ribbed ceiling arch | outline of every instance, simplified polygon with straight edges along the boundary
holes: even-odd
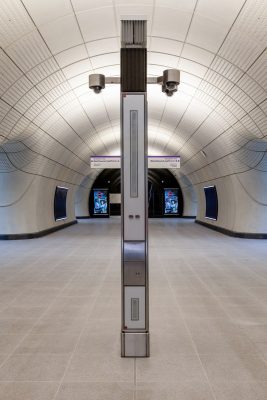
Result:
[[[120,18],[126,15],[144,15],[148,20],[148,76],[160,76],[165,68],[179,68],[181,72],[181,84],[175,97],[168,98],[162,94],[159,86],[148,86],[149,114],[149,147],[152,154],[180,154],[182,161],[181,174],[194,183],[202,182],[224,176],[251,170],[267,171],[266,147],[267,114],[267,51],[267,0],[154,0],[131,1],[107,0],[92,1],[88,0],[0,0],[0,172],[8,173],[18,169],[25,172],[79,184],[90,171],[90,154],[117,154],[119,150],[119,87],[109,86],[98,96],[88,90],[88,73],[95,72],[119,76]]]

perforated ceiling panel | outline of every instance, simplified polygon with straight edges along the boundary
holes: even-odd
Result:
[[[91,154],[119,154],[119,87],[109,86],[98,96],[88,90],[88,74],[92,72],[119,75],[120,17],[127,15],[145,15],[148,20],[148,75],[153,76],[161,75],[165,68],[179,68],[181,72],[181,82],[178,93],[171,98],[164,97],[158,86],[150,86],[148,90],[149,112],[149,145],[151,154],[180,154],[182,161],[182,176],[196,183],[251,169],[267,171],[266,153],[267,113],[267,55],[266,51],[267,35],[267,0],[261,0],[145,0],[132,2],[125,0],[0,0],[0,172],[9,172],[18,169],[28,173],[59,179],[78,185],[90,171],[89,160]]]

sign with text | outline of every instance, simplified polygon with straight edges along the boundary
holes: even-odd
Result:
[[[148,168],[156,168],[165,169],[163,168],[171,169],[175,169],[180,168],[180,157],[178,156],[148,156]]]
[[[161,169],[165,168],[170,169],[175,169],[180,168],[180,156],[148,156],[148,168],[157,169],[155,168]],[[91,168],[96,169],[116,169],[121,168],[121,156],[91,156]]]
[[[116,168],[117,169],[121,167],[121,160],[120,156],[92,156],[90,160],[91,168],[96,169],[112,169]]]

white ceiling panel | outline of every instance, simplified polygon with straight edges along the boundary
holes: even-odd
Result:
[[[91,60],[92,65],[93,69],[96,69],[101,68],[106,66],[119,65],[120,61],[120,53],[109,53],[109,54],[92,57]]]
[[[90,56],[96,56],[98,55],[110,53],[117,52],[120,50],[119,39],[117,38],[107,38],[109,39],[98,40],[86,43],[87,48]]]
[[[103,0],[99,1],[91,0],[72,0],[72,3],[75,11],[79,12],[80,11],[90,10],[96,8],[100,8],[111,7],[113,4],[113,0]]]
[[[83,74],[87,73],[88,76],[91,70],[92,70],[92,66],[88,58],[84,60],[80,61],[71,64],[63,69],[64,75],[69,79],[73,78],[81,74]]]
[[[73,91],[69,91],[69,86],[65,83],[64,83],[52,91],[51,91],[45,96],[48,101],[52,104],[54,108],[60,112],[60,111],[63,106],[72,102],[76,99],[75,93]]]
[[[191,99],[195,96],[197,89],[196,87],[186,83],[182,82],[181,82],[179,86],[179,92],[188,97]]]
[[[32,83],[37,84],[51,75],[57,72],[60,70],[59,66],[56,61],[53,57],[52,57],[38,65],[26,73],[26,76],[29,78]]]
[[[71,48],[62,52],[57,54],[55,57],[57,61],[61,68],[63,68],[78,61],[88,58],[88,55],[86,50],[85,45],[79,45]]]
[[[163,123],[168,124],[173,127],[173,130],[175,128],[182,117],[189,103],[190,99],[189,97],[184,95],[179,91],[179,92],[176,97],[169,98],[167,102],[167,106],[164,112],[162,120]]]
[[[231,25],[225,25],[217,20],[213,20],[199,14],[196,14],[193,20],[188,34],[187,41],[188,43],[193,44],[200,47],[204,47],[209,51],[216,53],[223,41]]]
[[[27,77],[23,76],[12,85],[5,93],[2,97],[2,99],[6,101],[9,104],[13,106],[22,98],[24,94],[28,92],[33,86],[29,80],[28,81]]]
[[[1,95],[15,82],[23,75],[23,73],[8,56],[4,52],[1,48],[0,50],[0,72],[1,70],[0,79],[0,95]]]
[[[41,93],[44,94],[49,93],[49,91],[54,90],[54,88],[62,84],[63,82],[64,84],[66,80],[62,71],[59,71],[55,73],[50,75],[50,76],[45,79],[44,79],[36,86]]]
[[[267,130],[267,126],[266,109],[264,110],[260,107],[256,107],[256,108],[250,111],[249,114],[248,114],[251,119],[253,119],[254,124],[256,124],[258,129],[261,131],[261,135],[265,137],[266,140],[267,136],[266,134]]]
[[[222,74],[217,73],[210,69],[207,72],[206,76],[205,74],[205,80],[214,86],[217,87],[225,93],[227,93],[234,85],[233,81],[231,81],[228,79]]]
[[[196,76],[189,73],[183,71],[180,78],[181,82],[181,84],[186,84],[195,88],[197,88],[200,84],[202,82],[202,78],[200,78]],[[182,86],[179,86],[179,90],[181,87]]]
[[[92,106],[89,102],[89,104],[85,101],[83,100],[88,97],[87,96],[83,96],[79,98],[84,107],[88,115],[94,126],[98,129],[100,129],[99,126],[101,126],[103,130],[103,127],[106,126],[110,125],[110,124],[104,105],[102,99],[101,100],[101,94],[100,96],[96,96],[94,99],[94,106]]]
[[[250,68],[248,71],[249,76],[258,82],[259,85],[266,91],[267,91],[267,72],[266,74],[267,68],[267,50],[265,50],[262,54],[255,62]]]
[[[203,92],[216,101],[220,102],[223,98],[225,95],[225,93],[216,86],[213,85],[208,82],[203,80],[200,85],[199,88],[199,92]]]
[[[244,0],[227,0],[221,1],[199,0],[196,9],[196,13],[204,16],[215,21],[223,21],[224,24],[232,24],[244,4]]]
[[[73,88],[73,89],[82,85],[88,84],[88,73],[87,71],[84,73],[82,73],[68,80],[69,83],[71,88]]]
[[[37,89],[33,87],[33,88],[26,93],[16,104],[15,106],[17,110],[19,110],[22,114],[26,113],[26,112],[32,105],[36,104],[42,95],[40,93]]]
[[[74,15],[69,15],[40,26],[39,29],[52,53],[55,54],[64,50],[78,45],[82,43],[82,38]]]
[[[51,21],[51,20],[59,18],[72,13],[71,1],[67,0],[56,0],[58,1],[50,0],[45,0],[44,2],[37,0],[23,0],[23,2],[34,21],[37,25],[41,25]]]
[[[156,65],[152,65],[148,64],[147,70],[148,74],[148,76],[162,76],[163,72],[163,70],[162,66]]]
[[[158,113],[162,113],[163,110],[166,102],[167,100],[167,96],[161,92],[161,86],[159,85],[150,85],[149,84],[147,97],[149,105],[150,105],[150,109],[152,109]]]
[[[120,119],[120,89],[119,85],[107,85],[105,90],[103,92],[102,97],[110,119],[113,124],[113,120],[117,124]]]
[[[250,96],[249,96],[242,90],[236,86],[234,86],[229,92],[229,96],[230,96],[247,112],[251,111],[254,107],[255,109],[256,104],[251,98]]]
[[[234,124],[238,122],[238,120],[236,116],[232,113],[230,109],[221,103],[217,106],[216,110],[219,115],[225,120],[228,127],[231,125],[233,126]]]
[[[95,9],[87,11],[79,12],[77,14],[78,21],[81,28],[84,39],[87,42],[105,38],[114,37],[117,35],[116,27],[114,19],[114,11],[112,7],[108,7],[103,9]]]
[[[222,101],[221,104],[228,108],[235,116],[238,120],[242,118],[246,113],[246,112],[234,99],[227,95],[226,95]]]
[[[181,41],[173,40],[157,37],[151,37],[150,46],[149,45],[149,50],[153,52],[160,52],[177,56],[180,56],[181,52],[183,46]]]
[[[110,66],[102,67],[95,69],[95,71],[93,72],[103,74],[107,76],[119,76],[120,74],[120,65],[112,65]]]
[[[185,40],[186,35],[189,25],[192,16],[190,12],[182,11],[164,7],[157,7],[154,14],[152,30],[152,36],[156,36],[183,41]]]
[[[216,99],[201,90],[197,90],[195,94],[195,99],[199,101],[212,109],[214,109],[219,103]]]
[[[211,109],[200,102],[195,100],[193,100],[190,104],[185,113],[181,121],[178,126],[178,130],[182,132],[186,137],[190,136],[193,132],[197,130],[200,124],[202,124],[211,111]]]
[[[156,0],[155,2],[155,6],[158,7],[164,7],[172,9],[174,9],[190,13],[192,13],[197,1],[195,0],[178,0],[180,1],[174,0]]]
[[[178,57],[175,56],[162,53],[150,52],[148,54],[148,62],[149,64],[160,65],[167,69],[168,68],[177,68],[178,62]]]
[[[33,120],[36,125],[41,127],[47,120],[49,118],[53,115],[55,115],[57,114],[55,109],[50,105],[49,106],[45,106],[38,116]]]
[[[80,97],[87,93],[89,89],[88,87],[88,83],[85,84],[80,86],[74,89],[74,92],[77,97]]]
[[[255,124],[254,119],[255,117],[259,117],[256,110],[253,110],[250,114],[246,115],[241,119],[240,123],[242,126],[241,130],[241,134],[244,134],[245,129],[249,134],[250,132],[251,137],[255,137],[256,136],[260,138],[262,138],[264,135],[266,131],[266,118],[264,118],[265,124],[264,131],[261,131],[260,120],[260,118],[256,118],[258,119],[257,124]]]
[[[5,49],[12,43],[19,39],[26,34],[35,29],[33,24],[30,18],[24,8],[22,2],[16,0],[2,1],[0,3],[0,27],[1,47]]]
[[[254,38],[250,36],[243,33],[236,29],[231,32],[219,54],[230,61],[232,63],[236,65],[245,72],[252,65],[255,60],[262,52],[266,48],[266,43],[260,43],[254,40]]]
[[[216,56],[211,65],[211,69],[214,71],[218,72],[221,76],[228,79],[233,82],[235,82],[239,80],[242,76],[244,72],[238,67],[228,61],[224,59],[219,56]]]
[[[24,36],[16,42],[9,46],[7,50],[8,54],[17,66],[26,72],[33,68],[47,59],[51,56],[50,52],[40,36],[39,32],[34,31]]]
[[[189,44],[185,44],[183,49],[182,56],[185,60],[186,59],[197,62],[197,63],[205,66],[209,66],[214,57],[214,53],[208,51],[198,47]]]
[[[45,94],[45,97],[49,102],[55,109],[60,111],[61,107],[66,104],[73,101],[76,97],[74,92],[69,90],[70,89],[67,82],[63,82],[63,83],[57,86],[52,90]]]
[[[181,70],[196,76],[200,78],[203,78],[205,75],[207,71],[207,67],[204,66],[196,63],[196,62],[181,58],[178,65]]]
[[[239,17],[228,36],[220,52],[223,56],[240,67],[241,69],[246,70],[266,48],[267,35],[266,34],[266,24],[267,12],[266,1],[262,0],[247,0],[246,5],[242,10]]]
[[[49,103],[43,96],[36,101],[34,103],[31,107],[30,106],[26,112],[25,111],[25,116],[31,121],[35,120],[45,108],[49,106]],[[35,125],[35,129],[36,131],[36,127]]]
[[[11,108],[11,106],[7,104],[7,103],[0,99],[0,123],[2,120]]]

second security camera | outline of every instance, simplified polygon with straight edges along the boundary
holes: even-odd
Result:
[[[180,83],[180,71],[176,69],[169,69],[163,71],[162,90],[168,96],[172,96],[177,90]]]
[[[101,74],[92,74],[90,75],[89,76],[89,88],[93,90],[96,94],[99,94],[105,87],[105,76]]]

